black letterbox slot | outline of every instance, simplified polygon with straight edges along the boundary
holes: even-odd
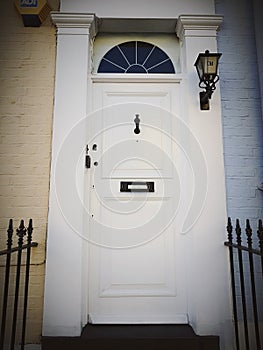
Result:
[[[154,182],[149,182],[131,181],[127,182],[121,181],[120,184],[120,192],[154,192]]]

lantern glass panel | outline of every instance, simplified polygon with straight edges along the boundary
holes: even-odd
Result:
[[[214,56],[210,57],[205,58],[205,63],[204,68],[205,74],[211,74],[216,75],[217,73],[217,67],[218,57]]]
[[[196,63],[196,67],[198,74],[200,80],[203,80],[203,74],[204,72],[203,67],[203,63],[201,58],[199,55],[199,58]]]
[[[198,74],[200,81],[205,81],[203,80],[209,81],[213,81],[217,75],[218,63],[218,61],[221,55],[221,54],[216,53],[212,54],[208,53],[210,52],[200,53],[195,64]]]

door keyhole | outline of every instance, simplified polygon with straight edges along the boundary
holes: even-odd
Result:
[[[135,124],[136,128],[135,126],[134,132],[135,134],[139,134],[140,133],[140,129],[139,127],[140,121],[139,114],[134,115],[136,116],[134,120]]]

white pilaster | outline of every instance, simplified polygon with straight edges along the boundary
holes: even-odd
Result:
[[[88,14],[56,13],[51,14],[52,19],[57,28],[57,46],[55,91],[52,150],[51,176],[47,244],[47,260],[45,286],[43,330],[43,336],[79,336],[85,317],[86,308],[85,299],[82,295],[85,282],[82,273],[83,266],[82,255],[83,241],[68,221],[66,215],[61,212],[57,193],[58,187],[65,191],[65,198],[70,201],[71,194],[66,185],[65,179],[73,162],[57,163],[59,154],[65,145],[65,137],[70,134],[76,124],[85,117],[87,110],[87,102],[90,53],[90,40],[96,30],[95,16]],[[72,151],[85,146],[85,130],[81,130],[78,134],[69,150],[69,159]],[[72,202],[75,219],[81,229],[83,217],[83,211],[74,209],[74,200],[72,196]],[[80,196],[83,195],[83,181],[78,179],[80,184],[79,191]],[[60,172],[64,174],[60,179],[55,175]]]
[[[232,349],[231,312],[229,293],[229,281],[227,259],[227,251],[223,243],[225,238],[226,214],[225,183],[223,156],[223,144],[221,118],[220,89],[220,84],[218,83],[210,101],[210,111],[201,111],[199,105],[199,80],[194,64],[199,53],[203,52],[207,49],[211,52],[217,52],[217,45],[216,36],[223,18],[218,15],[183,15],[178,17],[176,31],[181,43],[181,62],[183,73],[185,77],[184,86],[185,105],[184,117],[194,135],[199,141],[206,160],[207,174],[207,195],[203,211],[191,232],[188,262],[188,283],[189,321],[198,335],[211,334],[220,335],[220,349]]]

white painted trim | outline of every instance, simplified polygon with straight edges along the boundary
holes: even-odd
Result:
[[[133,82],[135,83],[139,82],[152,83],[180,83],[183,79],[183,75],[179,74],[125,74],[95,74],[91,76],[92,82],[97,83],[102,83],[106,82],[111,83],[118,83],[116,82],[129,83]]]
[[[216,35],[216,31],[218,31],[223,20],[223,15],[180,15],[177,22],[176,29],[176,33],[181,41],[187,33],[189,37],[188,29],[189,30],[198,32],[194,35],[199,37],[208,35],[204,32],[208,32],[211,34],[208,36],[212,36]]]
[[[127,33],[175,33],[176,21],[178,20],[175,18],[99,18],[99,32],[118,33],[122,33],[120,34]]]
[[[96,14],[91,14],[69,13],[65,13],[57,12],[53,11],[52,13],[51,11],[51,17],[52,21],[56,26],[58,28],[59,32],[58,34],[65,34],[69,33],[64,30],[67,29],[71,29],[71,33],[68,34],[85,34],[84,30],[83,29],[88,31],[88,35],[89,34],[92,36],[96,35],[97,31],[97,19],[95,15]],[[77,33],[76,29],[82,29],[82,31],[78,32]]]
[[[156,318],[138,321],[138,317],[131,317],[131,316],[124,319],[121,317],[117,315],[113,317],[112,316],[104,315],[92,315],[91,313],[90,318],[91,323],[102,324],[188,324],[188,316],[184,314],[178,315],[174,317],[169,317],[165,316],[157,321],[156,322]]]
[[[47,243],[47,255],[45,284],[43,325],[42,336],[79,336],[83,327],[87,322],[87,297],[82,294],[86,292],[87,278],[86,261],[84,242],[76,233],[83,232],[82,209],[76,211],[77,229],[67,222],[67,218],[61,211],[57,193],[56,173],[61,167],[57,167],[57,159],[68,135],[87,113],[87,99],[89,91],[90,79],[88,79],[90,72],[90,49],[91,35],[95,33],[96,25],[92,22],[96,20],[94,15],[85,14],[57,13],[52,13],[52,21],[58,27],[57,44],[55,94],[53,127],[51,173],[49,203],[49,209]],[[85,130],[79,132],[77,142],[73,145],[81,148],[86,143]],[[80,180],[80,192],[84,193],[84,181]],[[65,189],[65,193],[72,198],[72,193]],[[72,246],[76,255],[72,253]],[[71,198],[67,203],[71,203]],[[86,275],[86,280],[82,277]]]

